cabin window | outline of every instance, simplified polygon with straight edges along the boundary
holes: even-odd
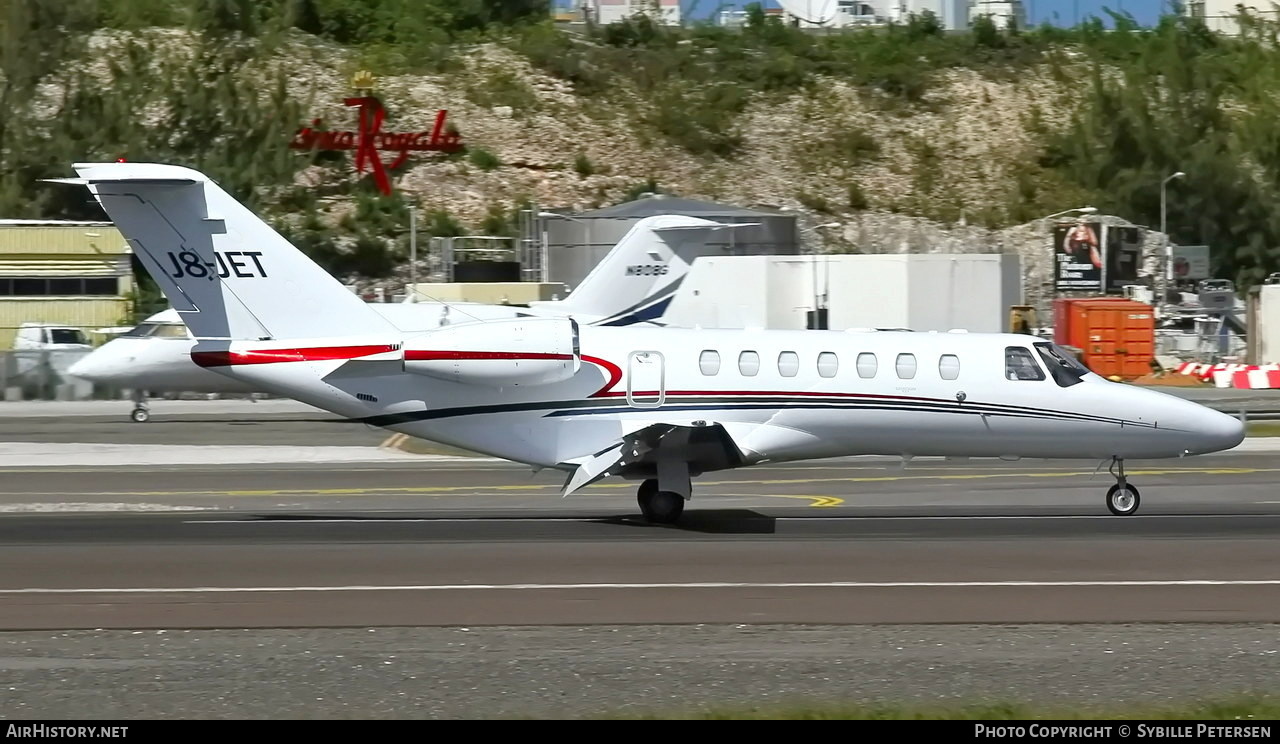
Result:
[[[760,368],[760,358],[758,353],[754,351],[742,351],[739,356],[739,371],[744,376],[755,376],[758,372]]]
[[[819,375],[825,378],[830,378],[836,375],[838,368],[838,358],[836,354],[832,352],[823,352],[819,354],[817,362],[817,368]]]
[[[699,357],[699,368],[703,375],[710,376],[717,375],[720,367],[720,356],[718,352],[713,350],[703,350]]]
[[[1037,363],[1029,350],[1023,347],[1007,347],[1005,352],[1006,368],[1006,378],[1010,380],[1023,380],[1040,381],[1045,379],[1045,375]]]
[[[878,368],[877,356],[873,353],[865,352],[858,354],[856,361],[857,374],[862,378],[870,379],[876,376]]]
[[[901,379],[913,379],[916,373],[916,357],[912,354],[905,353],[897,355],[895,366],[897,376]]]
[[[794,377],[798,374],[799,364],[799,358],[797,352],[785,351],[779,354],[777,362],[779,374],[784,377]]]
[[[954,380],[958,378],[960,369],[960,363],[958,357],[954,355],[947,354],[940,357],[939,362],[939,373],[941,378],[945,380]]]

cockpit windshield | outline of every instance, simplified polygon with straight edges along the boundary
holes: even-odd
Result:
[[[124,337],[145,337],[151,335],[159,325],[152,323],[141,323],[122,335]]]
[[[1056,383],[1063,387],[1068,387],[1079,383],[1090,370],[1079,362],[1071,355],[1064,350],[1050,343],[1036,343],[1034,345]]]
[[[131,337],[135,338],[148,337],[184,338],[189,337],[185,324],[177,323],[152,323],[142,323],[121,336],[126,337]]]
[[[1006,378],[1010,380],[1041,381],[1045,379],[1044,373],[1037,364],[1033,355],[1026,348],[1018,346],[1012,346],[1005,349]]]
[[[183,323],[163,323],[158,325],[152,335],[157,337],[174,338],[189,338],[188,328]]]

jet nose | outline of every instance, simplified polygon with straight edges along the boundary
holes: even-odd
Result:
[[[96,351],[81,358],[66,369],[68,375],[92,382],[102,382],[112,377],[114,372],[113,365],[105,362]]]
[[[1246,432],[1245,424],[1239,419],[1221,412],[1206,408],[1197,417],[1193,445],[1190,454],[1198,454],[1216,452],[1231,449],[1242,443]]]
[[[66,371],[70,376],[79,377],[83,379],[88,379],[90,374],[91,366],[88,362],[88,354],[72,364]]]

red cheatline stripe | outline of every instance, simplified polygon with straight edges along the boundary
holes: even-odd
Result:
[[[572,360],[574,355],[568,354],[525,352],[488,352],[466,351],[428,350],[405,350],[405,361],[469,360]]]
[[[606,393],[612,388],[621,380],[622,374],[621,368],[616,364],[602,358],[591,356],[583,355],[582,360],[595,364],[604,368],[609,372],[610,378],[607,383],[589,397],[608,397],[614,395],[625,395],[625,393]]]
[[[390,345],[361,345],[357,346],[271,349],[262,350],[193,352],[190,357],[198,365],[203,367],[262,364],[308,361],[320,361],[350,359],[394,351],[397,347]]]

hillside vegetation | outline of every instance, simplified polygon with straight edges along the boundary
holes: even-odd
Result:
[[[1072,28],[1000,29],[980,20],[969,33],[947,34],[930,15],[885,29],[813,34],[780,25],[757,10],[744,29],[660,27],[643,19],[573,33],[550,24],[545,1],[421,0],[9,0],[0,28],[0,217],[102,218],[81,192],[38,182],[67,174],[73,161],[125,158],[179,163],[205,170],[340,276],[374,278],[392,275],[407,254],[407,204],[419,204],[421,235],[510,234],[520,206],[587,208],[617,203],[646,190],[800,210],[816,221],[840,220],[850,227],[881,214],[952,226],[1004,228],[1084,204],[1158,230],[1161,181],[1176,170],[1188,175],[1169,184],[1168,228],[1174,242],[1212,245],[1216,275],[1251,284],[1280,267],[1280,55],[1276,25],[1246,18],[1241,38],[1216,36],[1194,20],[1171,16],[1148,30],[1122,15]],[[384,197],[352,168],[351,153],[316,153],[288,148],[298,126],[315,118],[352,130],[355,116],[341,104],[356,70],[370,70],[389,113],[384,131],[422,131],[444,107],[467,148],[459,154],[413,154],[393,174],[396,193]],[[858,251],[899,250],[866,231],[845,227],[831,248]]]

